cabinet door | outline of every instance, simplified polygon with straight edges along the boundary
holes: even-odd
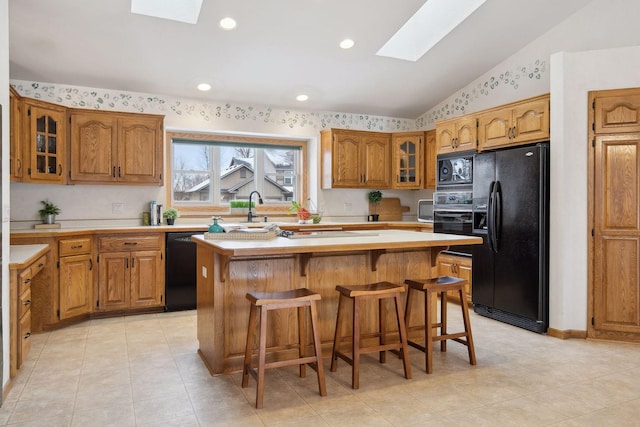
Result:
[[[363,136],[362,149],[362,156],[365,166],[363,173],[363,179],[361,187],[368,188],[389,188],[391,176],[390,149],[390,135],[379,133],[368,133]]]
[[[460,151],[475,150],[477,146],[477,121],[475,116],[473,117],[463,118],[457,121],[456,122],[456,133],[455,150]]]
[[[595,119],[594,129],[595,133],[617,133],[640,132],[640,95],[637,90],[626,90],[614,91],[612,95],[608,96],[598,96],[595,100],[593,104]]]
[[[70,118],[70,182],[112,182],[116,180],[116,126],[117,120],[107,113],[73,112]]]
[[[18,94],[11,87],[10,94],[10,160],[9,164],[10,170],[10,181],[21,181],[23,174],[23,129],[22,125],[23,121],[23,111],[24,105]]]
[[[31,338],[31,310],[27,310],[27,312],[20,319],[18,325],[18,341],[17,352],[16,369],[20,369],[24,362],[30,350]]]
[[[550,122],[549,97],[525,102],[518,105],[514,106],[512,113],[513,126],[512,137],[512,143],[517,143],[543,141],[550,139]]]
[[[57,183],[61,184],[65,182],[65,116],[64,112],[37,106],[29,106],[29,137],[28,141],[29,155],[28,181],[46,183]]]
[[[335,132],[333,136],[332,149],[332,175],[333,187],[340,188],[358,188],[362,186],[363,177],[362,175],[360,154],[361,144],[361,136],[355,133],[345,132]]]
[[[437,167],[436,154],[437,150],[436,143],[436,130],[425,131],[424,177],[425,175],[424,184],[424,189],[436,189],[436,171]]]
[[[162,118],[152,117],[135,117],[127,117],[118,119],[118,161],[116,173],[119,181],[137,184],[162,184],[163,149]]]
[[[101,253],[99,257],[99,300],[98,307],[100,311],[123,309],[130,307],[130,252],[114,252],[112,253]]]
[[[157,306],[164,304],[164,263],[161,251],[136,251],[131,253],[131,307]]]
[[[93,260],[89,254],[64,257],[61,257],[59,261],[60,266],[59,277],[60,300],[59,304],[60,310],[60,320],[92,312],[93,290]]]
[[[422,189],[423,149],[424,132],[417,133],[413,132],[405,134],[392,134],[392,141],[393,172],[392,175],[393,183],[392,187],[400,189]]]
[[[499,109],[478,115],[478,148],[480,151],[494,147],[508,145],[511,141],[511,123],[512,113],[511,109]]]
[[[449,120],[448,122],[436,124],[436,137],[437,153],[442,154],[452,152],[455,150],[456,127],[456,123]]]

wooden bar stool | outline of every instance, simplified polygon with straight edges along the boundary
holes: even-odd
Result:
[[[409,286],[406,300],[405,321],[407,330],[412,330],[409,324],[413,291],[420,291],[424,292],[425,341],[423,346],[409,339],[408,344],[424,352],[425,356],[426,372],[432,374],[432,356],[433,352],[432,345],[434,341],[440,341],[441,351],[446,353],[446,340],[454,340],[468,347],[469,360],[471,365],[476,365],[476,360],[467,303],[464,288],[466,280],[449,276],[442,276],[437,278],[418,280],[405,280],[405,284]],[[459,293],[465,332],[453,333],[447,333],[447,291],[455,291]],[[440,322],[434,323],[431,311],[432,300],[439,292],[441,296],[441,315]],[[440,328],[440,335],[434,335],[433,328]]]
[[[317,318],[316,301],[321,299],[320,295],[306,288],[302,288],[288,291],[269,293],[254,292],[245,294],[251,304],[242,378],[242,388],[247,388],[250,374],[257,379],[256,408],[260,409],[263,405],[263,398],[265,370],[275,368],[296,365],[300,365],[300,377],[305,377],[305,367],[308,363],[317,373],[320,396],[326,396],[326,389]],[[298,307],[298,323],[299,341],[297,346],[299,350],[299,357],[295,359],[282,360],[266,363],[267,321],[267,315],[270,310],[285,309]],[[305,351],[306,341],[306,331],[304,313],[304,307],[309,307],[315,355],[307,356]],[[253,350],[254,329],[259,312],[260,324],[258,358],[257,371],[251,365]]]
[[[405,291],[403,286],[385,282],[355,286],[337,286],[336,290],[340,293],[331,365],[331,372],[337,371],[337,360],[339,356],[352,366],[352,389],[359,389],[359,381],[360,355],[366,353],[379,352],[380,363],[385,363],[385,350],[399,350],[403,356],[404,374],[407,379],[411,379],[411,369],[409,361],[407,337],[403,317],[403,311],[401,299],[401,294]],[[361,302],[366,299],[378,299],[378,323],[378,333],[379,341],[377,345],[362,347],[361,338],[360,320]],[[344,314],[344,303],[346,299],[351,299],[353,304],[352,349],[351,357],[340,351],[340,344],[342,340],[341,331]],[[386,344],[386,314],[385,299],[393,299],[395,303],[399,337],[399,342]]]

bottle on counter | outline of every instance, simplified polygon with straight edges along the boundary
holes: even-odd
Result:
[[[152,226],[156,226],[159,224],[158,211],[158,207],[157,202],[154,200],[150,202],[150,225]]]

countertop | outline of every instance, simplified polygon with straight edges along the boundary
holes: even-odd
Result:
[[[374,230],[370,231],[353,231],[349,237],[326,237],[299,239],[291,239],[280,236],[270,240],[211,240],[197,234],[191,238],[198,243],[214,246],[216,252],[228,256],[246,256],[324,252],[335,252],[365,250],[402,249],[440,247],[455,245],[482,244],[482,239],[478,237],[400,230]]]
[[[12,270],[18,270],[26,267],[39,257],[48,252],[49,250],[49,245],[45,244],[33,244],[29,245],[10,245],[10,259],[9,268]]]

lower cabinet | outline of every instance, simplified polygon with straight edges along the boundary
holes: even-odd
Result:
[[[98,237],[98,292],[97,311],[110,311],[149,307],[156,307],[164,305],[164,234],[152,235],[114,235]]]
[[[465,292],[468,303],[471,303],[472,277],[472,257],[459,256],[445,253],[438,254],[438,275],[442,276],[445,275],[461,278],[467,280],[467,284],[465,287]],[[459,301],[458,295],[454,292],[450,292],[448,297]]]
[[[63,239],[58,240],[59,260],[59,318],[63,320],[80,315],[91,313],[93,305],[94,272],[93,265],[92,242],[93,240],[91,236]]]

